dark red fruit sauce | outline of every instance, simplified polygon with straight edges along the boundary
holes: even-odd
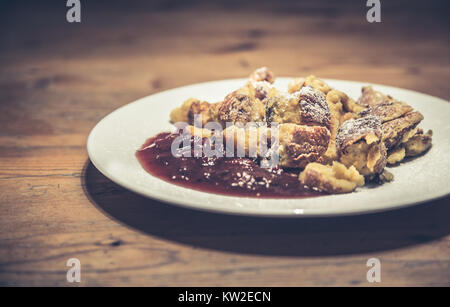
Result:
[[[278,168],[269,169],[260,167],[259,162],[251,158],[227,157],[194,157],[194,137],[187,135],[182,136],[191,139],[191,147],[182,150],[191,150],[191,157],[176,157],[172,155],[171,148],[172,142],[181,134],[171,133],[161,133],[147,140],[145,144],[137,151],[136,155],[143,168],[151,174],[168,182],[189,188],[206,192],[235,196],[267,198],[302,198],[322,195],[321,193],[308,189],[301,185],[298,179],[298,172],[291,172]]]

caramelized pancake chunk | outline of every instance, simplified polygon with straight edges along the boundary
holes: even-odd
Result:
[[[365,181],[363,176],[359,174],[359,173],[354,166],[347,167],[339,162],[334,161],[331,165],[324,165],[317,163],[309,163],[300,174],[299,177],[300,182],[305,185],[312,188],[329,193],[348,193],[354,191],[358,186],[363,186]]]
[[[383,134],[383,141],[385,144],[387,149],[389,150],[395,147],[401,143],[406,142],[408,138],[412,136],[416,127],[423,119],[423,115],[416,111],[414,112],[410,112],[399,118],[386,122],[382,124]]]
[[[374,175],[382,172],[386,164],[386,148],[381,140],[382,136],[381,121],[377,116],[367,116],[362,118],[349,120],[343,123],[339,129],[336,139],[337,148],[340,156],[340,162],[349,167],[353,164],[359,172],[365,176],[371,177]]]
[[[380,117],[382,123],[401,117],[409,112],[413,111],[413,108],[405,103],[398,101],[386,101],[372,107],[370,107],[360,112],[360,116],[363,117],[369,115],[374,115]]]
[[[327,128],[318,126],[310,126],[291,124],[281,124],[279,127],[279,144],[278,151],[280,162],[279,160],[279,165],[283,167],[301,168],[305,167],[308,163],[317,161],[325,152],[328,146],[330,137],[330,133]]]
[[[431,147],[432,143],[432,131],[430,130],[425,134],[423,134],[423,130],[422,129],[418,129],[415,135],[412,136],[404,145],[406,153],[406,156],[410,157],[411,156],[416,156],[421,154],[426,151]]]
[[[330,127],[330,111],[324,94],[310,87],[303,87],[299,92],[289,95],[279,95],[266,99],[266,121],[269,123],[273,122],[284,123],[293,123],[301,125],[321,126]]]
[[[241,94],[234,92],[225,97],[224,101],[220,105],[218,108],[218,118],[221,123],[223,127],[225,127],[225,123],[230,122],[235,123],[239,122],[240,123],[245,124],[249,122],[261,122],[264,120],[265,112],[265,107],[263,103],[258,99],[250,96],[250,95]]]

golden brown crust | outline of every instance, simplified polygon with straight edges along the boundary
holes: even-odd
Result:
[[[290,95],[279,95],[266,99],[266,121],[270,124],[271,122],[286,123],[293,123],[301,125],[322,126],[329,128],[331,117],[329,108],[324,94],[310,87],[303,87],[300,91]]]
[[[358,171],[365,176],[371,177],[382,172],[386,164],[386,148],[384,144],[381,140],[382,136],[381,121],[378,117],[369,115],[363,118],[348,120],[340,127],[336,139],[337,147],[341,162],[348,167],[354,165]]]
[[[339,129],[336,139],[337,148],[339,152],[344,152],[347,147],[368,136],[368,135],[372,135],[381,140],[382,132],[381,120],[376,116],[367,116],[362,118],[356,119],[351,119],[343,123]]]
[[[328,104],[326,100],[326,96],[318,90],[315,90],[311,87],[307,86],[302,88],[299,92],[299,102],[301,110],[302,122],[307,125],[315,125],[324,126],[328,128],[330,127],[330,112]]]
[[[419,155],[423,153],[429,149],[431,147],[432,143],[432,130],[427,131],[427,133],[423,135],[423,131],[422,129],[418,129],[415,135],[413,135],[405,144],[404,142],[405,152],[406,156],[410,157]]]
[[[204,125],[210,121],[210,112],[209,114],[210,105],[209,103],[205,101],[202,102],[198,100],[197,101],[193,101],[191,105],[190,106],[188,113],[188,123],[192,125],[197,125],[195,126]],[[196,115],[201,115],[201,122],[197,123],[195,120]]]
[[[369,115],[374,115],[379,117],[383,123],[400,117],[414,110],[413,108],[405,103],[398,101],[386,101],[371,107],[370,107],[360,112],[360,116],[363,117]]]
[[[409,134],[407,133],[411,131],[423,120],[423,116],[420,112],[414,111],[416,112],[410,112],[399,118],[386,122],[382,124],[383,134],[383,140],[388,150],[392,149],[404,141],[407,141],[403,138]]]
[[[224,101],[220,105],[218,108],[218,118],[221,122],[224,127],[227,122],[235,123],[239,122],[240,123],[245,124],[249,122],[263,122],[265,113],[265,108],[263,104],[259,99],[246,95],[233,92],[225,97]]]
[[[278,152],[280,156],[280,166],[285,167],[294,167],[301,168],[305,167],[308,163],[317,161],[325,152],[327,149],[330,137],[330,133],[328,129],[324,127],[314,126],[308,126],[292,124],[283,124],[279,126],[279,148]]]

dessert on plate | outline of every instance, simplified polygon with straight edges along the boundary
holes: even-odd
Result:
[[[147,171],[164,179],[186,187],[224,194],[260,197],[301,197],[351,192],[368,183],[382,184],[394,179],[392,174],[386,170],[386,166],[397,164],[408,158],[425,153],[432,145],[432,131],[425,132],[418,127],[424,116],[405,102],[396,99],[369,86],[363,87],[359,98],[355,100],[313,75],[302,78],[293,78],[285,90],[274,87],[275,76],[268,68],[262,67],[251,73],[247,82],[224,97],[221,101],[209,102],[189,97],[170,113],[170,120],[177,128],[177,132],[161,134],[147,141],[137,153],[138,158]]]

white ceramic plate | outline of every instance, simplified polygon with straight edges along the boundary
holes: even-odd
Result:
[[[89,156],[94,165],[107,177],[118,184],[136,193],[169,203],[202,210],[236,214],[266,216],[324,216],[366,213],[391,209],[424,202],[450,194],[450,103],[441,99],[409,90],[379,85],[374,85],[375,89],[389,94],[398,99],[406,102],[421,112],[425,118],[420,125],[424,130],[433,129],[433,147],[427,153],[413,160],[390,169],[395,177],[394,181],[374,188],[364,187],[351,194],[325,196],[306,199],[264,199],[224,196],[197,191],[168,183],[147,173],[140,165],[134,153],[150,137],[160,132],[171,131],[173,127],[169,122],[169,114],[172,109],[178,106],[189,96],[209,101],[219,101],[228,93],[242,86],[246,79],[233,79],[191,85],[166,91],[143,98],[118,109],[101,120],[91,132],[87,145]],[[325,80],[333,87],[343,91],[355,99],[360,96],[361,87],[367,83],[333,80]],[[275,84],[279,89],[287,89],[289,78],[278,78]]]

